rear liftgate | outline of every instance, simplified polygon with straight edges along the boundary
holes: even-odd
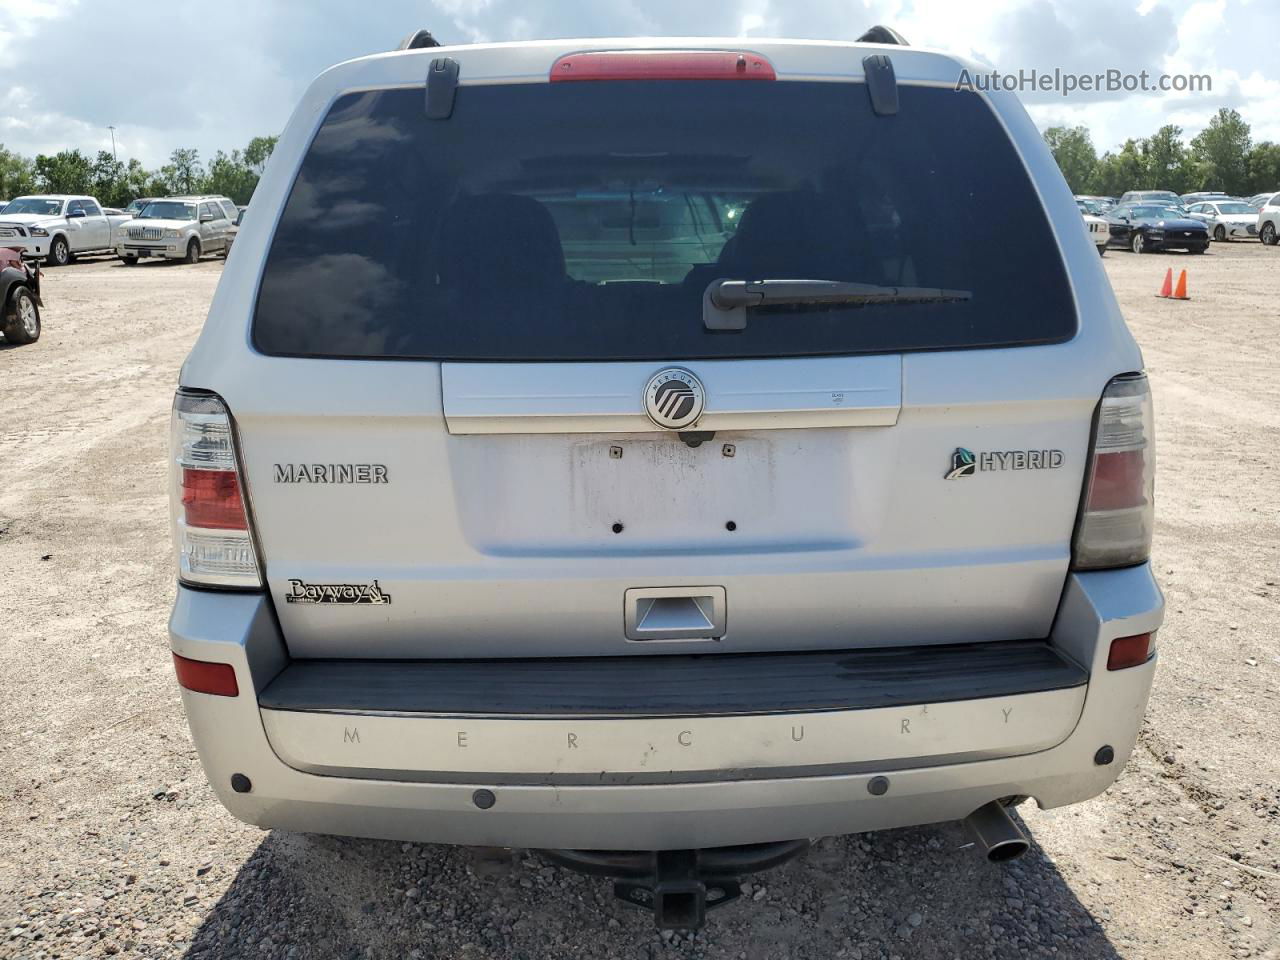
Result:
[[[698,929],[704,925],[707,911],[741,897],[740,877],[774,868],[806,852],[811,841],[801,839],[730,847],[639,852],[629,851],[539,850],[547,861],[589,875],[615,878],[614,894],[629,905],[652,911],[658,929]],[[626,591],[626,634],[629,640],[720,637],[725,632],[724,588],[711,587]],[[767,63],[747,56],[708,52],[667,55],[585,54],[562,58],[553,69],[551,81],[685,76],[735,75],[774,79]],[[997,801],[980,808],[966,821],[979,847],[993,860],[1014,858],[1025,851],[1028,843]],[[897,113],[896,83],[888,56],[874,56],[863,61],[874,111],[881,116]],[[447,60],[434,62],[428,86],[429,116],[440,118],[450,115],[457,74],[456,64]],[[482,415],[472,420],[455,406],[450,424],[452,432],[469,432],[462,421],[478,432],[503,429],[490,419],[497,411],[465,411]],[[733,304],[736,322],[727,323],[709,303],[707,327],[711,329],[741,329],[743,307],[764,297]],[[905,45],[899,34],[876,26],[859,41]],[[681,438],[692,448],[714,437],[714,432],[681,432]],[[943,291],[928,291],[933,299],[949,299]]]

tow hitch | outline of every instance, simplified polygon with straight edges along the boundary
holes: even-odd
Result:
[[[810,845],[808,839],[728,847],[645,852],[627,851],[539,850],[540,855],[553,863],[585,874],[614,878],[614,894],[629,905],[652,911],[658,929],[695,930],[704,926],[707,911],[741,896],[740,877],[777,866],[803,853]]]

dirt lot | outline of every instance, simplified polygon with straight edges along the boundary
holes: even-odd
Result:
[[[203,319],[221,264],[123,266],[102,259],[48,272],[44,336],[34,345],[0,352],[0,957],[511,958],[944,958],[1050,956],[1079,958],[1280,957],[1280,474],[1279,251],[1243,243],[1215,246],[1206,256],[1107,254],[1105,264],[1145,353],[1156,391],[1159,444],[1157,567],[1169,601],[1158,678],[1140,748],[1116,787],[1093,802],[1053,813],[1021,808],[1035,843],[1031,855],[1003,869],[979,861],[954,825],[826,840],[808,856],[761,878],[748,903],[726,907],[697,938],[658,938],[645,917],[613,902],[604,883],[554,871],[524,855],[269,833],[235,822],[213,799],[191,746],[173,683],[164,625],[173,592],[163,463],[170,401],[180,362]],[[1190,269],[1191,303],[1153,298],[1168,265]]]

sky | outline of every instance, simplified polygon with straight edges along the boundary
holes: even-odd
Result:
[[[396,47],[405,34],[426,26],[444,43],[592,36],[681,35],[854,39],[873,23],[890,25],[915,44],[955,52],[1002,71],[1138,72],[1210,74],[1211,93],[1084,94],[1022,93],[1021,98],[1039,126],[1085,124],[1100,152],[1174,122],[1194,136],[1221,106],[1235,107],[1252,126],[1255,140],[1280,140],[1280,0],[596,0],[221,0],[216,4],[145,0],[0,0],[0,145],[27,155],[77,148],[89,153],[111,148],[111,125],[119,153],[158,167],[175,147],[196,147],[205,160],[217,149],[243,148],[252,136],[279,133],[310,80],[332,63]]]

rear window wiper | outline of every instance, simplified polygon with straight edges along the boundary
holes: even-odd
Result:
[[[705,327],[710,330],[743,330],[746,326],[746,307],[782,304],[817,305],[845,305],[936,303],[964,301],[972,298],[972,291],[922,287],[895,287],[853,282],[822,280],[787,279],[743,280],[719,279],[709,284],[703,295],[703,317]]]

